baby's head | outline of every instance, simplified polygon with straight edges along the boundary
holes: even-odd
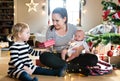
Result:
[[[85,35],[84,31],[82,30],[77,30],[74,36],[74,40],[78,41],[82,41],[84,39]]]

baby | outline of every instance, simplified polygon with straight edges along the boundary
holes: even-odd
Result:
[[[85,37],[85,32],[84,34],[83,30],[77,30],[74,36],[73,40],[71,40],[71,42],[69,44],[68,49],[64,49],[61,54],[62,59],[65,60],[66,56],[69,57],[75,52],[75,48],[76,48],[82,45],[84,48],[85,52],[89,52],[89,48],[87,44],[84,39]]]

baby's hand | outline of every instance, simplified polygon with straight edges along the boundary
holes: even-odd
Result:
[[[63,49],[61,55],[62,59],[65,60],[65,57],[67,53],[67,49]]]

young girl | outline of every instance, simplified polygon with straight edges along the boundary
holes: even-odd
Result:
[[[39,51],[37,51],[31,48],[27,43],[28,39],[29,41],[30,34],[30,30],[28,25],[24,23],[17,23],[17,24],[13,26],[12,33],[13,38],[14,42],[12,46],[10,46],[10,59],[9,64],[8,75],[13,78],[17,78],[22,81],[37,81],[39,80],[35,77],[33,78],[32,79],[30,75],[35,74],[49,75],[56,76],[64,76],[65,72],[66,66],[65,66],[61,68],[55,69],[57,70],[53,69],[47,69],[39,67],[40,66],[33,65],[32,61],[29,57],[29,54],[36,56],[39,56],[45,52]]]

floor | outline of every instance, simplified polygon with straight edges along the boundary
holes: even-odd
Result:
[[[105,75],[101,76],[92,76],[84,77],[79,74],[68,74],[64,77],[49,76],[39,75],[32,75],[32,77],[37,76],[39,80],[40,81],[119,81],[120,79],[120,70],[116,69],[118,70],[112,70],[114,71],[110,74]],[[0,61],[0,81],[17,81],[19,80],[9,78],[7,75],[7,71],[8,65],[7,64],[9,60],[9,52],[7,51],[3,51],[1,52]],[[33,60],[33,62],[36,62],[34,60],[37,58],[31,57]]]

